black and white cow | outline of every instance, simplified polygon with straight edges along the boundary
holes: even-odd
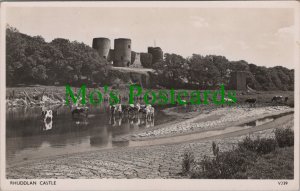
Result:
[[[46,131],[52,129],[53,123],[53,118],[57,116],[57,110],[53,109],[49,109],[49,108],[42,107],[42,109],[41,116],[43,124],[42,130]]]
[[[287,103],[288,99],[288,97],[278,96],[274,96],[271,101],[273,103]]]

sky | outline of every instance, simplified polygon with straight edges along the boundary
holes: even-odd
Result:
[[[211,54],[223,55],[230,60],[244,60],[257,65],[271,67],[280,65],[289,68],[295,68],[294,63],[294,46],[296,42],[295,35],[295,22],[293,9],[285,8],[215,8],[183,7],[184,8],[168,7],[149,8],[141,7],[125,7],[121,8],[111,7],[62,7],[58,8],[52,7],[10,7],[6,9],[6,22],[10,25],[17,28],[21,32],[32,36],[41,35],[48,43],[55,38],[66,38],[72,41],[79,41],[91,46],[93,37],[108,37],[111,41],[111,46],[113,49],[113,40],[116,38],[128,38],[132,39],[132,50],[139,52],[147,52],[147,47],[156,45],[162,48],[164,52],[179,54],[186,57],[196,54],[206,55]]]

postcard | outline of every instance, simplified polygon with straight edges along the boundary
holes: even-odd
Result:
[[[77,2],[1,2],[1,73],[0,77],[1,97],[0,107],[1,151],[1,190],[239,190],[299,190],[299,65],[300,3],[296,1],[202,1],[141,1]]]

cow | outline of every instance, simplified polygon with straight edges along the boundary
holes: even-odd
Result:
[[[73,110],[71,111],[73,119],[74,118],[76,113],[77,117],[81,115],[85,115],[83,116],[88,117],[89,109],[88,107],[81,107],[77,106],[71,109]]]
[[[114,105],[110,105],[109,110],[110,108],[110,113],[113,117],[115,114],[119,114],[117,115],[122,116],[122,105],[120,104],[116,104]]]
[[[140,111],[141,113],[141,106],[138,102],[136,105],[130,104],[129,111],[130,114],[134,114],[135,115],[139,114]]]
[[[255,108],[256,102],[256,98],[249,98],[245,100],[245,103],[249,103],[250,108],[252,106],[254,106]]]
[[[146,119],[150,119],[154,118],[154,111],[155,111],[154,107],[150,106],[152,105],[147,105],[147,107],[145,109],[146,115]]]
[[[42,129],[43,130],[47,131],[48,130],[52,129],[53,121],[53,111],[51,110],[46,110],[42,111],[42,118],[44,125]]]
[[[229,98],[224,98],[224,100],[225,104],[230,105],[234,104],[236,102],[231,99]],[[224,107],[224,104],[222,104],[222,107]]]
[[[130,108],[130,107],[134,107],[130,105],[121,105],[123,115],[124,114],[129,114]]]
[[[135,108],[134,104],[129,104],[127,107],[127,113],[130,114],[135,114]]]
[[[224,98],[224,100],[225,102],[231,104],[236,102],[229,98]]]
[[[57,106],[51,109],[49,108],[47,108],[43,106],[41,109],[42,109],[41,113],[41,117],[44,124],[43,128],[41,129],[46,131],[52,129],[53,122],[53,118],[57,116],[58,114],[58,108],[62,106],[60,105],[58,106]]]
[[[287,103],[288,99],[288,97],[278,96],[274,96],[271,101],[273,103]]]
[[[147,105],[139,105],[139,109],[140,107],[139,112],[140,112],[144,114],[146,114],[146,111]]]

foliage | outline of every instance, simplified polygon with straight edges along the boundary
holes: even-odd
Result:
[[[84,44],[75,41],[71,42],[66,39],[58,38],[48,43],[40,36],[32,37],[21,33],[14,28],[8,26],[6,30],[6,48],[7,84],[10,85],[16,85],[20,83],[25,84],[33,84],[33,83],[49,85],[59,82],[61,84],[72,83],[84,78],[90,81],[100,82],[103,78],[94,78],[96,74],[104,77],[106,74],[106,61],[99,57],[96,51]]]
[[[189,161],[188,156],[184,157],[183,166],[190,168],[191,165],[198,166],[198,168],[194,168],[190,173],[192,178],[217,179],[228,179],[267,178],[279,179],[288,178],[293,178],[293,147],[288,147],[293,145],[294,137],[291,135],[295,133],[290,129],[276,129],[275,134],[276,138],[266,138],[251,140],[250,137],[246,137],[243,141],[239,143],[237,148],[224,152],[220,152],[215,142],[212,143],[213,157],[209,157],[205,156],[200,162],[195,162],[194,157],[191,163],[187,164]],[[186,171],[186,168],[182,169]]]
[[[294,145],[294,133],[292,129],[290,128],[285,128],[281,129],[276,129],[275,132],[275,137],[279,147],[295,146]]]
[[[211,159],[207,157],[205,157],[200,161],[199,165],[201,169],[192,173],[191,178],[197,178],[220,179],[235,178],[239,178],[237,174],[240,171],[244,172],[247,168],[247,166],[251,164],[251,162],[250,158],[255,158],[255,153],[247,151],[248,152],[241,152],[238,150],[234,150],[232,151],[224,152],[220,153],[217,157]]]
[[[258,157],[251,167],[252,168],[248,168],[244,175],[246,178],[257,179],[293,179],[294,177],[294,147],[285,147],[283,148],[279,148],[274,151],[265,155],[262,155]]]
[[[266,154],[271,152],[274,151],[277,145],[277,144],[276,140],[269,138],[271,139],[262,138],[258,138],[254,140],[253,141],[250,137],[246,137],[243,141],[238,144],[240,150],[241,149],[245,149],[250,151],[255,152],[259,154]]]
[[[182,167],[182,172],[185,174],[189,172],[190,172],[191,169],[194,163],[194,156],[192,152],[186,151],[184,154],[183,158]]]
[[[294,70],[290,70],[281,66],[278,66],[269,68],[254,65],[243,60],[237,61],[230,61],[225,58],[227,57],[216,55],[207,55],[205,56],[197,54],[193,54],[191,57],[185,58],[179,55],[165,53],[164,61],[152,64],[154,65],[150,66],[158,72],[158,83],[162,86],[175,88],[206,89],[213,89],[218,88],[220,84],[228,86],[231,73],[237,71],[243,71],[247,73],[246,82],[250,87],[259,90],[294,90]]]

